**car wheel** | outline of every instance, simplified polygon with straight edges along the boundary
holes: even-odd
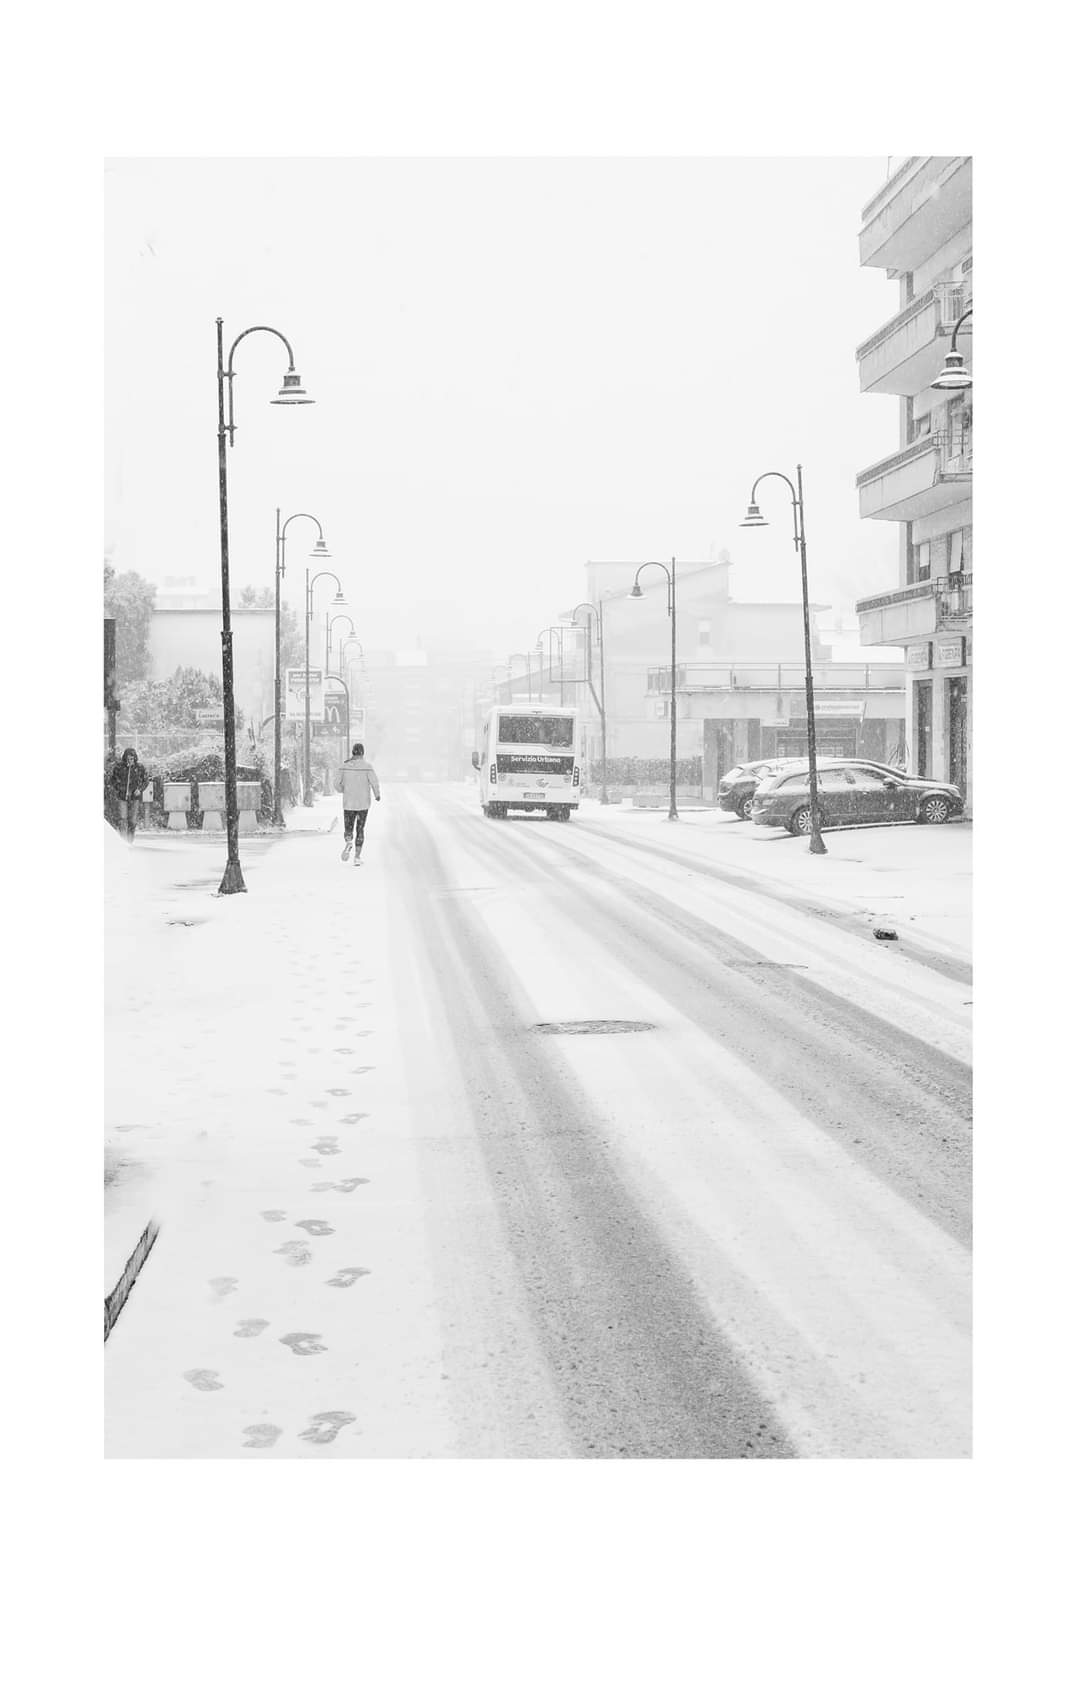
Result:
[[[812,809],[807,805],[796,810],[790,819],[789,830],[793,835],[802,835],[811,833],[813,823]]]
[[[949,801],[941,796],[936,796],[923,800],[920,813],[921,820],[928,824],[939,825],[946,823],[951,815],[951,807]]]
[[[750,820],[754,795],[750,793],[740,800],[736,808],[736,814],[738,818],[744,821]]]

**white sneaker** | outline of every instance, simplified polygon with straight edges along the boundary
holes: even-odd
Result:
[[[341,862],[347,862],[350,856],[352,849],[351,844],[347,843],[344,848],[341,854]]]
[[[361,865],[362,859],[360,853],[357,853],[354,860],[354,865],[357,866]]]

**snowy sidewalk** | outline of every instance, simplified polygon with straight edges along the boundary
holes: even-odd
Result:
[[[910,943],[970,962],[972,950],[971,892],[972,870],[972,826],[968,821],[936,826],[897,824],[832,831],[825,835],[826,856],[809,856],[807,840],[735,820],[730,814],[716,811],[684,817],[672,824],[662,815],[585,802],[580,811],[581,822],[616,834],[628,842],[703,857],[790,899],[832,908],[871,927],[893,927]]]
[[[430,1455],[445,1453],[449,1431],[439,1379],[437,1308],[427,1257],[403,1071],[395,1035],[387,887],[379,853],[385,807],[375,806],[364,865],[342,865],[333,833],[276,836],[241,857],[249,892],[219,899],[220,846],[117,845],[107,859],[107,1147],[115,1178],[106,1191],[106,1286],[149,1216],[160,1220],[161,1232],[105,1347],[109,1456]],[[339,809],[331,798],[314,807],[327,832]]]

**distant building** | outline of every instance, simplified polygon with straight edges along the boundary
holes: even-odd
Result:
[[[899,530],[898,570],[894,587],[877,589],[856,604],[863,643],[904,647],[906,654],[906,724],[911,769],[959,785],[971,807],[971,726],[973,571],[972,498],[972,391],[944,392],[931,388],[949,349],[952,332],[972,302],[972,162],[969,156],[904,157],[862,214],[860,264],[882,268],[899,283],[899,311],[857,349],[860,389],[899,398],[899,450],[856,476],[861,517],[896,524]],[[958,348],[971,365],[970,319],[959,329]]]
[[[491,658],[486,654],[413,651],[399,653],[369,652],[365,653],[364,686],[367,749],[383,780],[461,780],[471,774],[470,753],[474,743],[475,700],[491,681]]]

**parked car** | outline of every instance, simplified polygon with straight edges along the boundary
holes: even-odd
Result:
[[[962,813],[964,797],[954,785],[913,775],[865,760],[825,759],[817,765],[819,802],[823,827],[902,822],[941,824]],[[752,801],[751,818],[756,824],[786,828],[792,834],[807,834],[811,828],[808,769],[805,760],[799,760],[760,780]]]
[[[732,812],[742,820],[750,820],[752,801],[759,782],[767,776],[775,775],[785,764],[785,759],[763,759],[738,764],[723,776],[717,790],[717,804],[721,810]]]

